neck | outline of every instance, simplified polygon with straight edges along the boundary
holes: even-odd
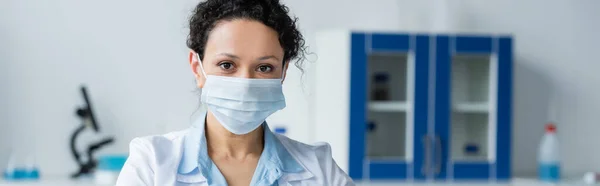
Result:
[[[205,133],[209,156],[214,156],[238,159],[243,159],[249,156],[260,156],[264,146],[264,128],[261,126],[255,130],[249,133],[241,135],[237,135],[230,132],[221,125],[216,119],[213,114],[209,111],[206,118]]]

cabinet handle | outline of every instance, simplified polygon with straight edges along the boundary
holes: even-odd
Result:
[[[435,135],[435,143],[436,151],[435,149],[436,154],[436,158],[435,171],[436,176],[441,172],[442,160],[442,146],[440,137],[437,135]]]
[[[426,135],[424,135],[422,139],[423,148],[425,156],[425,157],[423,160],[421,172],[423,176],[427,176],[428,174],[431,162],[430,152],[431,146],[430,137],[429,137]]]

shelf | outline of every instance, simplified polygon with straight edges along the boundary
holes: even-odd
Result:
[[[473,163],[488,162],[490,161],[487,156],[476,156],[468,157],[465,156],[461,157],[453,157],[452,160],[453,163]]]
[[[409,106],[406,102],[402,101],[371,101],[368,106],[369,110],[371,111],[390,112],[405,112],[408,110]]]
[[[74,180],[69,179],[67,174],[63,176],[45,175],[41,175],[43,176],[39,179],[41,180],[29,181],[12,181],[4,180],[0,177],[0,186],[44,186],[48,185],[57,186],[98,186],[101,184],[96,184],[95,185],[94,180],[90,179]]]
[[[463,186],[508,186],[506,185],[515,186],[550,186],[554,185],[561,186],[580,186],[585,184],[581,179],[580,175],[573,177],[561,178],[560,182],[555,184],[551,183],[546,183],[537,179],[537,177],[528,175],[527,177],[516,177],[506,181],[478,180],[466,180],[438,181],[429,182],[429,181],[422,182],[402,181],[369,181],[368,179],[362,180],[356,180],[355,182],[357,186],[454,186],[458,185]]]
[[[489,111],[489,104],[486,102],[473,102],[471,103],[462,103],[454,104],[453,109],[453,111],[459,112],[470,113],[488,113]]]
[[[368,156],[367,159],[367,161],[372,162],[404,162],[406,161],[406,157],[400,156]]]

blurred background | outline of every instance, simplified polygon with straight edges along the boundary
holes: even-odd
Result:
[[[303,72],[291,67],[284,86],[288,107],[267,119],[270,125],[285,129],[285,135],[305,143],[324,141],[331,143],[336,161],[355,178],[366,179],[363,170],[349,170],[352,164],[366,164],[362,159],[353,163],[351,140],[370,140],[369,134],[362,132],[359,139],[351,136],[352,117],[351,86],[372,80],[353,80],[350,56],[356,42],[350,33],[371,39],[371,33],[412,36],[418,34],[432,36],[424,42],[435,49],[436,34],[463,34],[494,38],[502,36],[512,40],[511,71],[502,75],[491,70],[483,75],[490,90],[503,89],[495,86],[497,77],[508,77],[512,99],[507,121],[512,126],[505,135],[510,143],[508,150],[510,177],[536,177],[538,169],[538,150],[547,123],[555,122],[560,143],[561,174],[579,176],[586,172],[600,170],[600,149],[595,148],[600,138],[596,112],[600,110],[600,74],[596,73],[600,64],[595,56],[599,51],[600,1],[590,0],[563,1],[473,0],[304,0],[300,1],[284,0],[293,15],[299,17],[299,25],[312,54],[307,56]],[[187,60],[189,50],[184,43],[188,34],[187,19],[197,0],[168,1],[164,0],[92,1],[60,0],[1,0],[0,5],[0,167],[8,167],[10,154],[17,154],[18,163],[33,155],[42,175],[65,177],[79,169],[70,152],[69,142],[72,132],[83,123],[74,111],[85,104],[79,86],[85,83],[101,132],[85,131],[79,138],[77,146],[84,150],[88,144],[107,136],[114,136],[115,142],[99,150],[98,154],[127,154],[129,141],[135,137],[166,133],[187,128],[198,112],[203,112]],[[434,125],[438,117],[435,99],[439,72],[434,60],[429,61],[426,72],[427,94],[427,123],[417,123],[399,130],[403,142],[394,142],[392,138],[377,139],[386,143],[400,144],[399,149],[415,147],[416,142],[405,146],[405,141],[420,138],[408,133],[418,125]],[[329,114],[325,108],[337,106],[339,100],[329,99],[330,94],[320,94],[339,85],[344,88],[339,91],[343,106]],[[416,57],[409,52],[403,59],[414,62],[397,68],[414,69]],[[371,61],[387,60],[384,55],[368,57]],[[490,62],[488,66],[472,68],[494,69],[499,62]],[[412,91],[419,83],[403,80]],[[491,149],[476,144],[470,150]],[[425,153],[416,153],[407,159],[418,159]],[[503,159],[494,155],[483,155],[484,159]],[[483,61],[493,59],[496,54],[489,54]],[[418,165],[408,162],[407,171]],[[396,175],[383,175],[385,179],[394,179]],[[331,39],[328,34],[339,36],[339,40]],[[416,177],[416,170],[405,177]],[[429,128],[426,136],[435,137]],[[412,76],[419,71],[405,72]],[[490,92],[490,99],[499,96]],[[370,118],[377,114],[363,113]],[[334,33],[349,33],[343,37]],[[488,141],[498,136],[482,138]],[[495,106],[484,105],[493,111]],[[417,151],[411,148],[402,153]],[[408,105],[410,111],[417,106]],[[495,131],[486,126],[485,131]]]

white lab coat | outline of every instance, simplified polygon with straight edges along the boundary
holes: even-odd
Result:
[[[208,185],[204,176],[198,171],[187,175],[178,174],[178,167],[182,156],[184,136],[191,130],[189,129],[182,131],[169,133],[164,135],[138,138],[131,141],[129,156],[120,174],[116,186],[133,186],[146,185],[167,186],[174,185],[199,186]],[[277,135],[277,137],[283,145],[296,160],[304,167],[305,171],[297,173],[284,173],[278,181],[278,184],[282,186],[292,185],[321,186],[350,186],[355,185],[345,172],[340,169],[332,158],[331,147],[326,143],[311,145],[304,144],[281,135]]]

